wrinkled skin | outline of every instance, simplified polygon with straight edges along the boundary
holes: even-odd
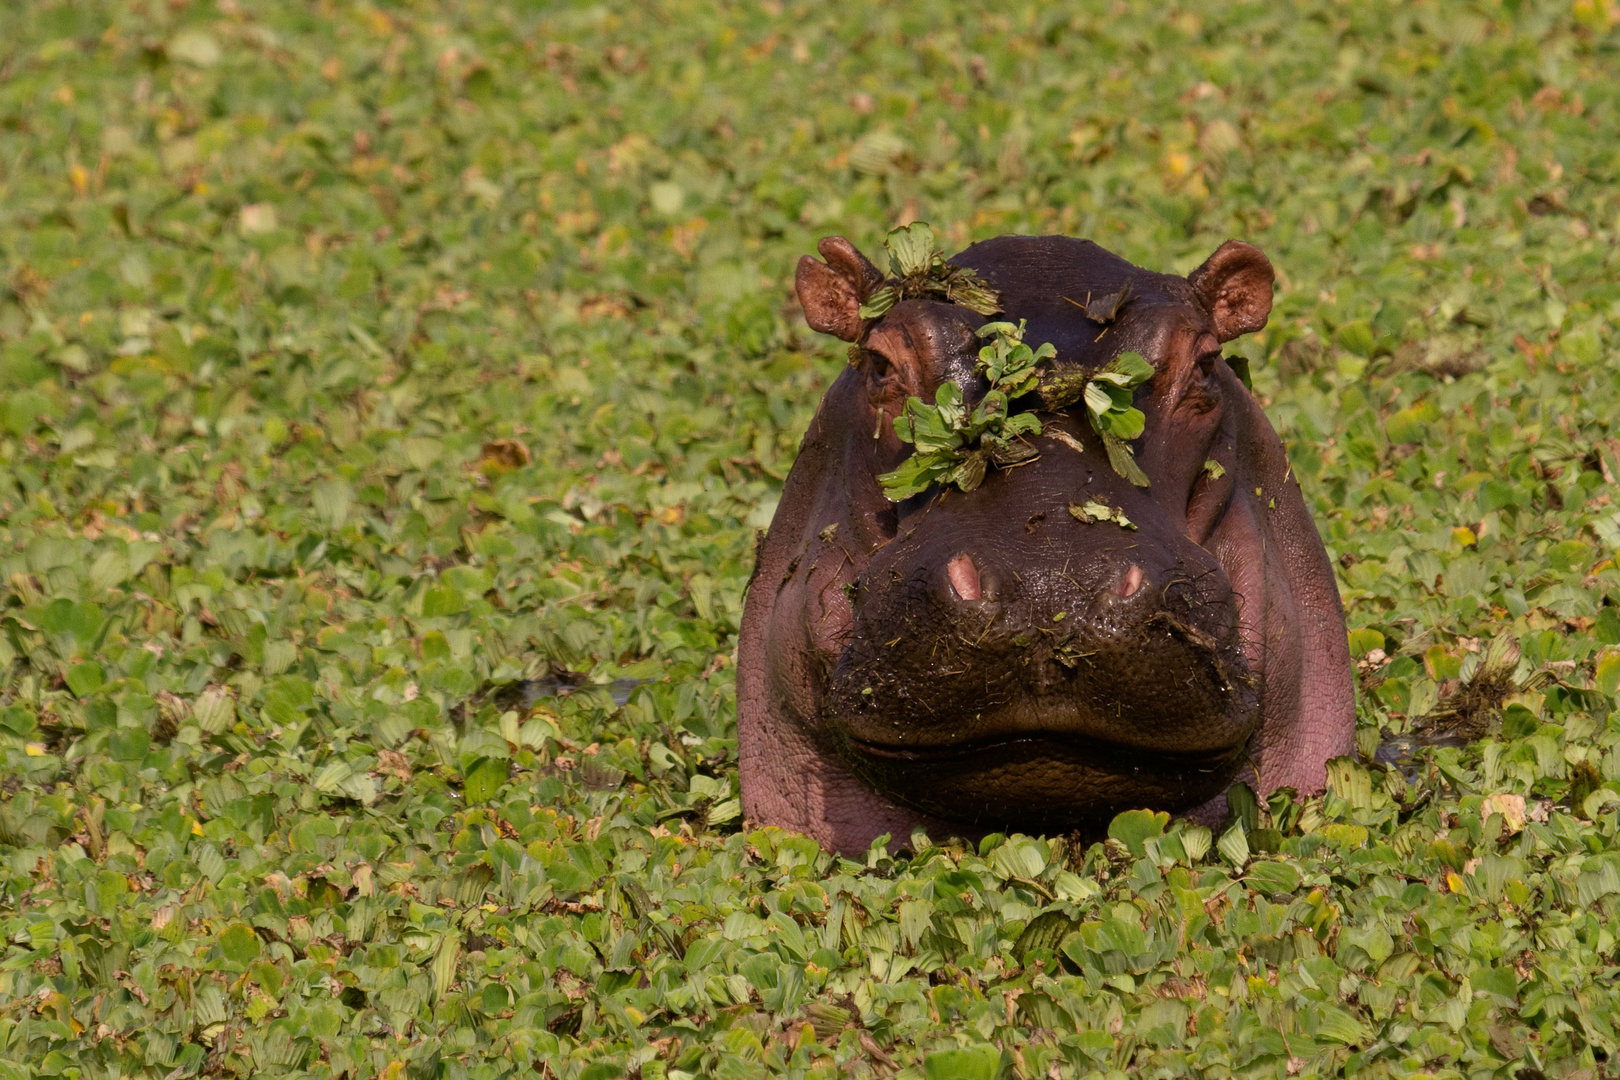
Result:
[[[974,493],[930,491],[895,506],[877,481],[911,452],[892,430],[909,394],[931,402],[942,380],[955,380],[971,402],[987,388],[974,369],[983,317],[938,300],[904,300],[878,320],[862,320],[857,309],[884,277],[842,237],[827,240],[799,265],[798,290],[810,326],[857,344],[810,427],[759,555],[744,612],[738,670],[742,797],[749,818],[808,833],[838,851],[862,850],[883,833],[902,843],[919,825],[935,836],[1099,828],[1121,809],[1144,806],[1212,817],[1230,783],[1320,791],[1327,761],[1352,747],[1354,707],[1344,619],[1330,566],[1279,441],[1256,401],[1221,355],[1220,343],[1263,327],[1271,309],[1273,269],[1257,248],[1229,241],[1188,278],[1146,272],[1084,240],[1008,236],[974,245],[951,261],[976,270],[1000,291],[1005,319],[1028,319],[1027,343],[1054,343],[1056,371],[1094,370],[1124,350],[1137,350],[1156,370],[1135,395],[1147,425],[1133,449],[1152,486],[1138,489],[1115,473],[1080,407],[1043,414],[1037,461],[992,472]],[[1066,300],[1115,293],[1129,281],[1135,299],[1106,327]],[[1121,509],[1138,528],[1076,520],[1068,506],[1093,499]],[[1065,431],[1083,450],[1053,437]]]

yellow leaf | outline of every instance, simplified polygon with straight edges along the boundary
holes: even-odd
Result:
[[[35,742],[31,742],[25,745],[25,752],[28,757],[41,757],[46,755],[46,748],[43,743]]]
[[[1466,886],[1463,880],[1458,874],[1453,871],[1448,871],[1445,877],[1445,880],[1448,891],[1454,894],[1461,894],[1466,892]]]
[[[204,831],[200,823],[194,820],[192,822],[191,829],[192,835],[201,836],[205,835]]]
[[[1458,526],[1451,529],[1451,538],[1454,545],[1465,548],[1474,546],[1478,542],[1478,538],[1472,529],[1466,526]]]
[[[1509,793],[1497,793],[1486,797],[1479,808],[1482,819],[1488,819],[1493,813],[1501,815],[1506,829],[1510,834],[1517,834],[1524,829],[1526,821],[1526,803],[1523,796]]]
[[[83,165],[75,163],[69,169],[69,179],[75,194],[82,197],[88,192],[89,173]]]
[[[1606,650],[1595,663],[1594,672],[1598,689],[1606,694],[1613,695],[1620,690],[1620,651]]]

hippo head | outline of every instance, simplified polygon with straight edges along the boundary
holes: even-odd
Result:
[[[1220,344],[1266,325],[1274,271],[1258,248],[1228,241],[1187,278],[1145,271],[1087,241],[1064,237],[1004,237],[976,244],[949,261],[993,288],[1002,318],[1025,323],[1024,342],[1055,346],[1042,378],[1078,385],[1126,351],[1140,354],[1153,369],[1134,394],[1146,424],[1123,468],[1091,426],[1084,402],[1028,395],[1011,407],[1038,413],[1042,433],[1024,439],[1032,460],[990,471],[971,492],[938,485],[892,503],[879,480],[913,453],[893,426],[912,396],[928,403],[950,381],[971,406],[989,387],[976,365],[985,316],[940,294],[867,305],[890,281],[842,237],[827,240],[799,265],[798,292],[810,326],[851,342],[849,366],[826,394],[787,482],[748,593],[739,654],[739,717],[744,808],[755,820],[801,829],[840,849],[862,848],[881,832],[1092,829],[1130,806],[1195,811],[1240,778],[1258,789],[1322,787],[1326,759],[1348,750],[1355,722],[1343,617],[1327,558],[1274,432]]]

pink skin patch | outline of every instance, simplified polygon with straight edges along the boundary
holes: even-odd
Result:
[[[963,554],[955,557],[948,563],[947,570],[948,579],[957,596],[963,601],[976,601],[981,599],[981,582],[979,570],[970,556]]]
[[[1115,587],[1114,591],[1120,598],[1128,598],[1134,595],[1140,587],[1143,579],[1143,572],[1139,566],[1132,565],[1125,575]]]

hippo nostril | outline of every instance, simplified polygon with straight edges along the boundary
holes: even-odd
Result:
[[[951,586],[959,599],[967,601],[976,601],[981,599],[982,593],[980,571],[971,557],[963,553],[953,558],[947,565],[947,576]]]
[[[1121,580],[1117,583],[1114,589],[1115,594],[1122,598],[1128,598],[1134,595],[1139,589],[1142,583],[1144,575],[1140,567],[1136,565],[1132,565]]]

